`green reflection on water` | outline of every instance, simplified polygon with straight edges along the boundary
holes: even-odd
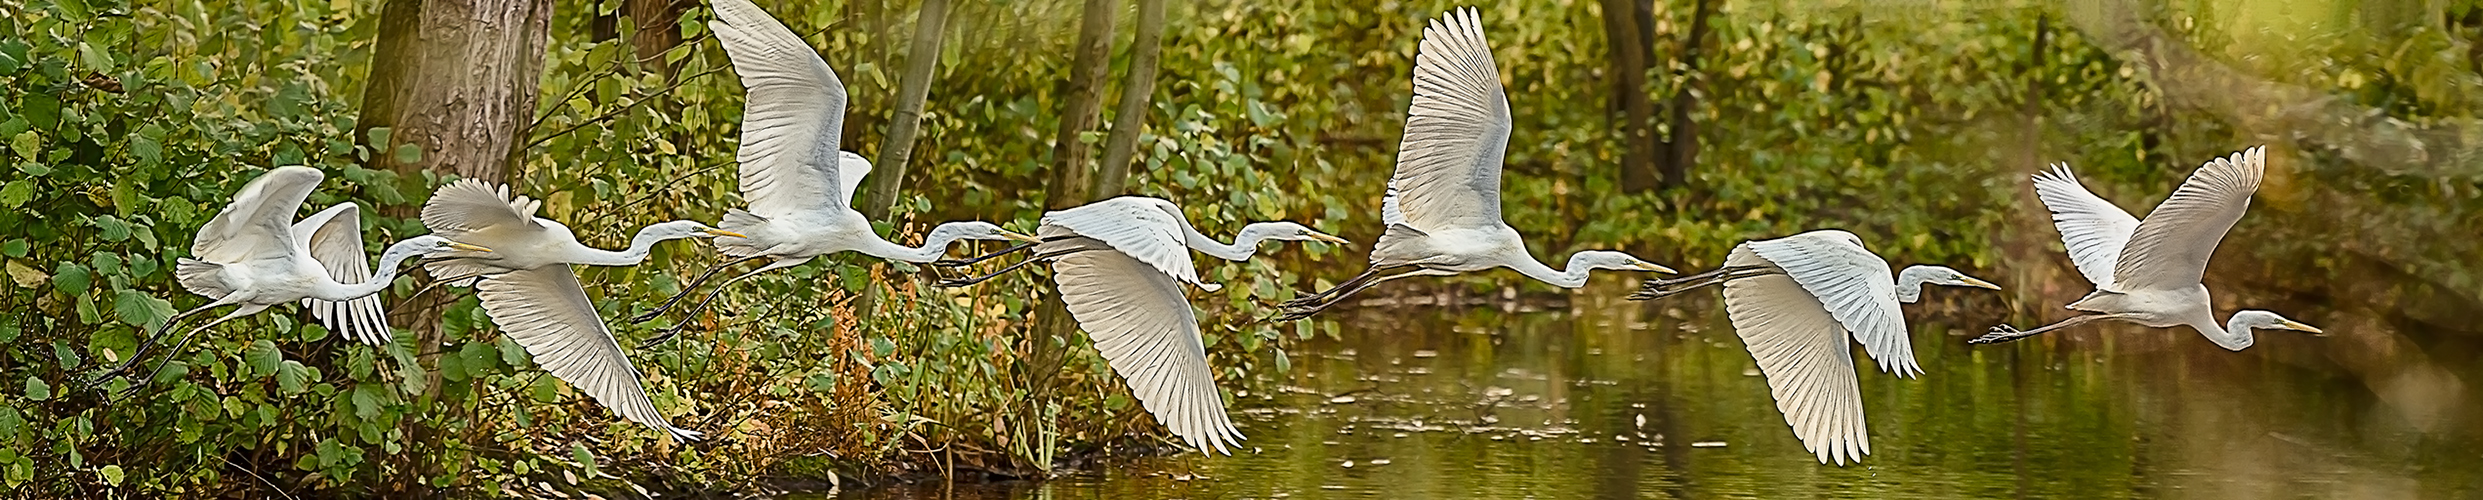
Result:
[[[852,494],[871,498],[1271,498],[1987,497],[2135,496],[2437,498],[2483,493],[2483,459],[2466,367],[2369,371],[2354,364],[2373,343],[2352,336],[2265,335],[2251,351],[2229,353],[2185,331],[2111,327],[2001,347],[1968,347],[1963,338],[1998,320],[1997,298],[1958,293],[1909,308],[1918,356],[1928,373],[1915,380],[1862,371],[1874,454],[1849,467],[1820,466],[1794,439],[1712,297],[1646,305],[1611,301],[1617,290],[1589,289],[1555,310],[1511,313],[1497,308],[1370,308],[1335,312],[1345,339],[1305,345],[1289,374],[1264,374],[1278,393],[1241,395],[1236,412],[1252,450],[1234,457],[1175,456],[1110,461],[1098,469],[1039,484],[917,485]]]

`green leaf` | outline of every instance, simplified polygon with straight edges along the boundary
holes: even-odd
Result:
[[[80,61],[84,68],[94,71],[101,72],[109,71],[113,68],[112,59],[100,50],[88,43],[80,42],[76,47]]]
[[[381,400],[375,385],[367,384],[362,384],[357,386],[350,398],[352,404],[354,408],[353,413],[359,418],[365,421],[377,420],[379,416]]]
[[[61,262],[53,274],[53,282],[55,286],[55,290],[61,293],[74,296],[86,293],[91,282],[92,276],[85,267],[71,262]]]
[[[116,242],[126,240],[131,236],[132,228],[128,223],[112,215],[104,215],[93,219],[94,226],[98,228],[100,237],[108,241]]]
[[[91,11],[85,0],[57,0],[53,2],[64,16],[72,20],[82,21],[92,16]]]
[[[40,135],[31,130],[17,132],[11,140],[10,145],[11,149],[21,157],[31,160],[39,159],[37,154],[41,152],[42,142]]]
[[[276,373],[281,369],[285,361],[282,353],[272,341],[265,339],[258,339],[245,348],[243,354],[244,360],[256,375],[263,376]]]
[[[174,312],[170,302],[133,289],[123,289],[118,292],[115,307],[120,320],[133,326],[150,327],[170,317]]]
[[[422,156],[422,151],[420,147],[410,143],[397,145],[394,149],[393,153],[395,162],[401,164],[410,165],[420,163]]]
[[[581,443],[573,443],[572,448],[572,457],[575,462],[581,465],[585,476],[592,477],[598,474],[597,464],[594,455]]]
[[[108,465],[103,467],[99,470],[99,474],[106,483],[113,486],[119,486],[125,478],[123,469],[117,465]]]
[[[22,239],[14,239],[0,244],[0,255],[4,255],[14,258],[22,258],[26,256],[30,249],[30,243]]]
[[[4,186],[0,186],[0,208],[15,208],[25,204],[33,198],[33,186],[31,182],[24,179],[9,182]]]
[[[295,361],[285,360],[281,364],[276,372],[280,390],[287,395],[299,394],[306,391],[310,382],[316,379],[316,373],[307,367]]]
[[[558,387],[559,382],[557,378],[547,376],[536,378],[536,382],[532,388],[531,394],[535,401],[542,403],[554,403],[558,401],[559,392]]]
[[[52,394],[50,385],[38,377],[30,376],[26,379],[25,390],[25,396],[29,399],[39,401],[49,400]]]

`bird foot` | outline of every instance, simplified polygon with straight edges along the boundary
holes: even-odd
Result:
[[[2011,341],[2023,338],[2025,334],[2013,326],[2004,324],[1992,327],[1986,335],[1968,340],[1969,344],[1993,344]]]
[[[957,259],[943,259],[928,263],[933,266],[946,267],[959,267],[971,265],[969,261]]]
[[[626,320],[632,323],[642,323],[650,321],[661,316],[662,310],[656,310],[644,313],[640,315],[634,316]]]
[[[1317,305],[1322,301],[1323,297],[1305,297],[1286,301],[1278,304],[1279,307],[1287,309],[1298,309],[1312,307]]]
[[[934,286],[945,288],[951,288],[969,286],[975,284],[975,281],[963,279],[946,279],[935,282]]]

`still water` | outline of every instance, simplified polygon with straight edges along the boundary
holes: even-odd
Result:
[[[1924,304],[1907,306],[1924,375],[1913,380],[1862,371],[1873,453],[1856,466],[1820,466],[1792,436],[1712,293],[1655,304],[1619,302],[1620,290],[1601,284],[1568,298],[1458,308],[1399,306],[1330,311],[1343,334],[1301,346],[1290,373],[1264,375],[1275,392],[1242,394],[1234,417],[1250,439],[1235,457],[1192,455],[1114,460],[1051,482],[971,485],[919,484],[845,494],[852,498],[1451,498],[1974,497],[2447,498],[2483,496],[2483,430],[2478,429],[2472,348],[2452,342],[2417,343],[2377,321],[2311,305],[2285,312],[2329,328],[2325,337],[2271,331],[2247,352],[2228,352],[2191,333],[2109,325],[1996,347],[1970,347],[1963,340],[2005,317],[1998,294],[1976,290],[1935,289]]]

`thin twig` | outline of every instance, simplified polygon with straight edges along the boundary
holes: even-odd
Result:
[[[271,489],[288,499],[292,499],[299,500],[266,478],[258,474],[250,468],[244,467],[220,455],[216,456],[222,461],[256,478]]]

